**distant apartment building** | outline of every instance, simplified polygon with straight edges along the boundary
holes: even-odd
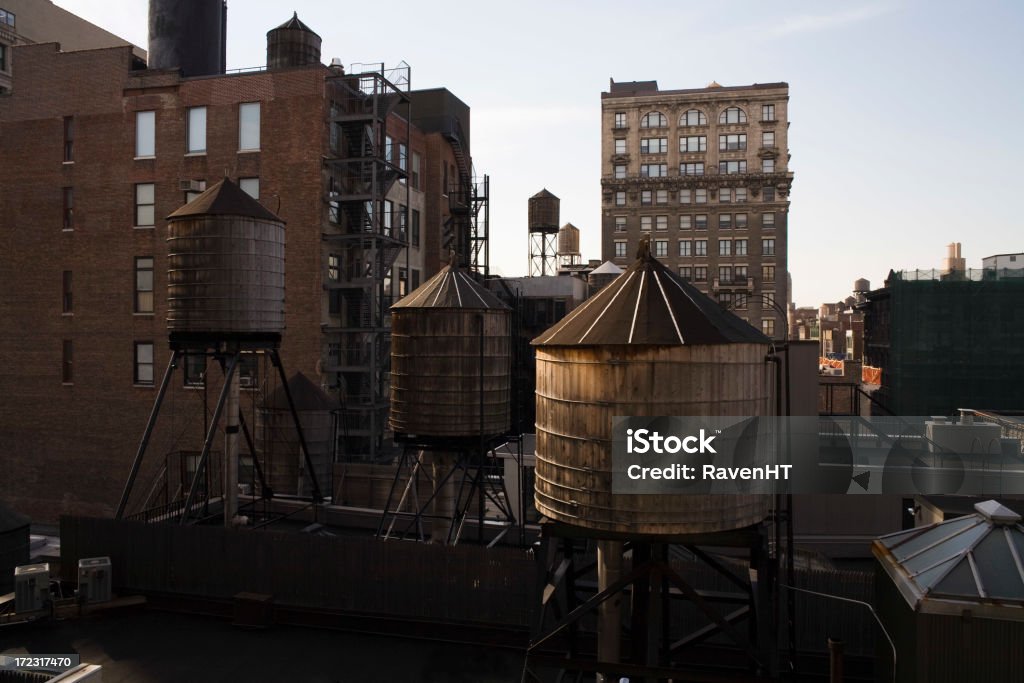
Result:
[[[985,269],[968,269],[952,274],[944,270],[917,270],[890,273],[883,288],[866,293],[864,312],[865,363],[881,369],[881,388],[874,393],[880,412],[902,415],[951,415],[961,408],[1024,411],[1024,315],[1021,303],[1024,299],[1024,271],[1018,271],[1015,277],[992,278]]]
[[[656,81],[611,83],[609,91],[602,93],[602,258],[623,265],[632,261],[642,238],[650,238],[652,254],[684,278],[771,337],[783,339],[788,328],[787,225],[793,174],[789,169],[788,126],[788,83],[775,83],[728,87],[713,83],[704,89],[660,90]]]
[[[1024,272],[1024,253],[1007,253],[983,257],[982,262],[982,268],[986,273],[986,277],[994,278],[1009,277],[1020,277]]]
[[[5,263],[0,272],[0,358],[0,456],[5,464],[0,497],[36,519],[54,519],[61,513],[108,514],[115,505],[168,361],[166,216],[225,175],[286,222],[286,327],[280,352],[289,373],[303,372],[338,401],[340,456],[362,459],[384,458],[390,443],[387,431],[390,304],[436,272],[448,259],[450,246],[469,244],[466,200],[470,195],[469,108],[445,88],[409,92],[406,71],[386,72],[380,64],[355,73],[320,63],[320,38],[295,18],[271,31],[268,41],[295,41],[316,51],[291,50],[289,45],[268,58],[269,68],[229,74],[215,68],[186,75],[176,68],[147,68],[132,46],[72,51],[51,42],[14,46],[13,87],[0,100],[0,231]],[[220,373],[205,356],[188,356],[169,390],[164,409],[170,417],[153,436],[151,450],[162,465],[165,454],[196,450],[195,440],[175,438],[170,431],[198,419],[201,434],[204,395],[218,391]],[[267,387],[258,385],[256,369],[242,368],[248,409],[257,410]]]
[[[15,60],[13,48],[18,45],[54,42],[60,43],[64,50],[69,51],[131,45],[133,57],[145,65],[146,51],[91,23],[53,4],[51,0],[0,0],[0,94],[10,91]]]

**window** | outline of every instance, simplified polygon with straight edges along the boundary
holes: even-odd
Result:
[[[719,161],[719,173],[724,174],[747,173],[747,164],[746,160],[735,160],[733,161]]]
[[[642,138],[641,141],[640,152],[643,154],[649,154],[666,153],[668,148],[667,145],[667,138]]]
[[[762,281],[767,283],[771,283],[775,282],[775,265],[762,265]]]
[[[679,192],[679,204],[687,204],[692,203],[692,191],[689,189],[680,189]]]
[[[399,235],[398,236],[401,241],[408,241],[408,227],[407,223],[408,219],[408,211],[406,205],[399,204],[397,216],[398,220]]]
[[[135,227],[142,227],[153,226],[155,222],[155,185],[151,183],[135,184]]]
[[[732,241],[727,239],[720,239],[718,245],[719,243],[719,256],[732,256]]]
[[[7,71],[7,62],[6,58],[7,52],[7,46],[0,43],[0,71]]]
[[[625,232],[627,228],[626,217],[624,216],[616,216],[614,220],[615,220],[615,232]]]
[[[617,191],[615,194],[615,206],[626,206],[626,192],[622,191]]]
[[[772,131],[763,131],[762,134],[762,147],[769,148],[775,148],[775,133]]]
[[[640,169],[640,175],[643,177],[663,177],[667,176],[667,164],[641,164]]]
[[[697,214],[695,218],[696,229],[701,230],[706,230],[708,225],[707,214]]]
[[[151,314],[154,310],[154,257],[135,257],[135,288],[134,313]]]
[[[408,171],[408,146],[403,143],[399,143],[399,167],[401,171],[406,172]],[[404,176],[401,180],[404,185],[405,180]]]
[[[747,228],[748,222],[748,217],[746,213],[738,213],[734,215],[734,221],[736,229],[743,229]]]
[[[775,228],[775,215],[773,212],[770,212],[762,214],[762,227],[767,228]]]
[[[187,128],[187,153],[191,154],[206,153],[206,138],[207,110],[204,105],[203,107],[193,107],[188,109]]]
[[[393,221],[394,203],[390,200],[384,200],[383,217],[383,234],[390,237],[392,233]]]
[[[252,102],[239,104],[239,151],[254,151],[260,149],[260,141],[261,115],[259,102]]]
[[[707,256],[707,240],[695,240],[694,245],[694,256]]]
[[[718,197],[719,203],[731,203],[732,192],[731,188],[721,188],[718,193]]]
[[[708,192],[706,188],[698,188],[695,192],[695,203],[700,204],[706,204],[708,197]]]
[[[680,118],[679,125],[682,126],[689,126],[706,125],[707,123],[706,116],[701,110],[692,109],[685,112]]]
[[[774,159],[762,159],[762,173],[773,173],[775,169],[775,163]]]
[[[74,229],[74,195],[72,187],[64,187],[62,190],[62,222],[63,230],[69,231]]]
[[[773,256],[775,253],[775,239],[762,239],[762,255],[767,256]]]
[[[197,181],[191,181],[195,184],[192,186],[196,189],[191,189],[185,192],[185,204],[189,203],[195,200],[206,188],[206,180],[199,180]],[[333,202],[332,205],[337,203]]]
[[[627,165],[614,165],[614,179],[625,179],[627,176]]]
[[[207,356],[202,353],[188,353],[185,355],[184,370],[184,385],[190,387],[203,387],[207,368]]]
[[[154,380],[154,346],[152,342],[136,342],[134,346],[134,383],[138,385],[152,385]]]
[[[732,228],[732,218],[731,214],[721,214],[718,218],[718,225],[719,229],[727,230]]]
[[[701,152],[705,152],[707,146],[706,142],[707,140],[706,136],[687,136],[679,138],[679,151],[683,153]]]
[[[775,292],[763,292],[762,296],[762,300],[763,306],[767,308],[775,306]]]
[[[62,313],[67,314],[71,314],[73,310],[72,275],[72,271],[62,271]]]
[[[734,188],[734,198],[736,203],[742,203],[747,201],[747,188]]]
[[[617,155],[626,154],[627,147],[626,146],[626,139],[617,138],[614,142],[614,153]]]
[[[768,202],[775,201],[775,188],[772,186],[767,186],[763,188],[763,201]]]
[[[747,123],[747,117],[745,111],[737,107],[730,107],[721,112],[719,119],[719,124],[728,124]]]
[[[385,136],[384,153],[384,159],[389,163],[393,162],[394,142],[392,136]]]
[[[692,267],[688,266],[679,266],[679,276],[684,280],[688,281],[692,279]]]
[[[679,227],[683,230],[688,230],[692,228],[692,216],[688,215],[680,215],[680,222]]]
[[[640,220],[641,230],[644,231],[651,231],[653,222],[653,217],[649,216],[642,216]]]
[[[626,258],[626,241],[616,241],[614,244],[615,252],[614,250],[615,258]]]
[[[641,118],[640,125],[641,128],[652,128],[667,127],[668,123],[667,118],[661,113],[656,111],[647,113]]]
[[[762,110],[761,120],[767,122],[771,122],[776,120],[775,115],[775,108],[774,104],[766,104],[762,105],[761,112]]]
[[[70,340],[63,340],[62,345],[62,383],[69,384],[73,382],[73,342]]]
[[[654,255],[658,258],[664,258],[668,256],[668,240],[655,240],[655,251]]]
[[[408,292],[408,272],[406,268],[399,268],[399,274],[398,283],[399,291],[398,293],[399,297],[405,297]]]
[[[679,257],[688,257],[692,256],[692,243],[687,240],[682,240],[678,242]]]
[[[739,151],[747,149],[747,138],[746,134],[719,134],[719,151]]]
[[[736,298],[733,292],[724,291],[717,293],[717,298],[720,305],[724,308],[729,309],[733,307]]]
[[[136,137],[135,158],[146,158],[155,156],[155,111],[140,111],[136,113]]]
[[[748,240],[746,239],[738,239],[734,241],[734,247],[735,255],[740,256],[746,256],[748,252],[747,250]]]
[[[775,333],[775,320],[771,318],[767,319],[764,319],[761,321],[762,325],[762,333],[767,336],[772,337]]]
[[[692,162],[690,163],[680,163],[680,175],[688,176],[689,175],[704,175],[704,162]]]
[[[655,191],[655,203],[659,205],[666,205],[668,202],[668,190],[662,189]]]
[[[15,14],[7,10],[0,9],[0,25],[5,24],[13,28],[15,27]]]
[[[260,193],[260,181],[258,177],[252,178],[239,178],[239,188],[242,190],[254,199],[258,200]]]
[[[420,244],[420,210],[413,209],[411,212],[411,242],[413,246],[418,247]]]
[[[697,266],[693,268],[694,274],[693,280],[696,282],[707,282],[707,266]]]
[[[626,112],[616,112],[614,115],[614,128],[618,129],[627,128],[626,119]]]
[[[747,266],[744,265],[734,266],[734,282],[738,282],[742,283],[746,281],[748,274],[747,270]]]
[[[653,202],[653,192],[649,190],[642,190],[641,193],[641,205],[651,205]]]
[[[63,118],[63,134],[64,138],[63,153],[63,162],[73,162],[74,158],[74,119],[71,115]],[[4,48],[0,45],[0,56]],[[0,70],[4,70],[2,64],[0,64]],[[2,57],[0,57],[0,62],[2,62]]]
[[[668,227],[668,215],[660,215],[656,217],[656,230],[661,231],[666,231]]]
[[[332,281],[340,281],[340,257],[336,254],[329,254],[328,261],[328,279]]]
[[[412,160],[411,177],[413,189],[421,190],[421,155],[417,152],[412,152]]]
[[[411,288],[414,292],[419,286],[420,284],[420,271],[417,269],[412,269],[411,282]]]

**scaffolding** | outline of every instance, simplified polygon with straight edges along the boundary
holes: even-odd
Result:
[[[324,326],[326,349],[323,371],[339,398],[341,421],[340,454],[342,458],[375,461],[390,457],[386,432],[389,394],[391,277],[395,261],[408,245],[409,206],[408,159],[411,113],[409,90],[409,67],[403,63],[391,71],[378,64],[371,68],[355,64],[348,73],[337,73],[325,83],[330,104],[330,156],[325,160],[327,219],[323,234],[328,249],[326,287],[328,291],[328,321]],[[393,209],[396,197],[405,208],[406,216]]]

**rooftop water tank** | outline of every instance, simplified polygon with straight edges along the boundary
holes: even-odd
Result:
[[[149,34],[148,51],[148,66],[152,69],[179,69],[185,77],[220,74],[226,71],[226,20],[227,6],[225,0],[150,0],[148,30]]]
[[[507,433],[510,427],[510,376],[511,370],[510,309],[460,268],[449,265],[392,307],[392,341],[390,426],[397,435],[433,438],[495,436]]]
[[[267,32],[267,68],[271,69],[291,67],[298,67],[320,64],[321,54],[321,37],[297,18],[297,11],[289,21]]]
[[[580,254],[580,230],[570,223],[566,223],[558,232],[558,252],[560,255],[565,254]]]
[[[667,535],[704,533],[745,527],[762,521],[768,513],[768,497],[755,495],[612,495],[612,416],[755,416],[765,414],[770,391],[769,371],[764,362],[770,340],[676,275],[652,257],[645,241],[637,261],[584,304],[532,342],[536,348],[536,468],[535,501],[538,512],[554,520],[600,532]]]
[[[560,199],[546,189],[543,189],[528,200],[528,224],[530,232],[539,232],[554,233],[559,231]]]
[[[279,336],[284,328],[285,266],[285,235],[284,222],[228,179],[224,179],[167,217],[168,243],[168,329],[172,335],[217,339],[241,335],[254,337]]]

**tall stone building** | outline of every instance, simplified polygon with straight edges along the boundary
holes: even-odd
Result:
[[[14,46],[13,87],[0,97],[0,231],[4,265],[0,270],[0,470],[0,499],[38,520],[52,520],[62,513],[107,514],[114,510],[168,361],[166,217],[221,178],[229,177],[286,222],[286,302],[281,354],[289,374],[302,371],[337,401],[339,458],[383,459],[391,441],[386,430],[390,351],[390,304],[433,275],[446,261],[454,241],[469,242],[463,207],[452,202],[470,195],[469,108],[444,88],[410,92],[407,71],[353,71],[320,63],[320,37],[294,18],[268,34],[268,68],[228,74],[216,66],[188,74],[177,68],[154,68],[154,49],[148,69],[131,45],[75,51],[50,42]],[[169,503],[176,493],[159,480],[178,463],[187,484],[202,437],[204,421],[223,381],[212,358],[189,355],[175,374],[137,486],[156,503]],[[266,358],[254,357],[242,368],[243,406],[252,420],[275,385]]]
[[[634,258],[640,239],[650,237],[653,254],[683,277],[768,335],[780,339],[786,334],[788,197],[794,175],[789,170],[788,133],[788,83],[725,87],[714,83],[702,89],[660,90],[656,81],[611,82],[609,92],[602,93],[602,258],[624,265]]]

